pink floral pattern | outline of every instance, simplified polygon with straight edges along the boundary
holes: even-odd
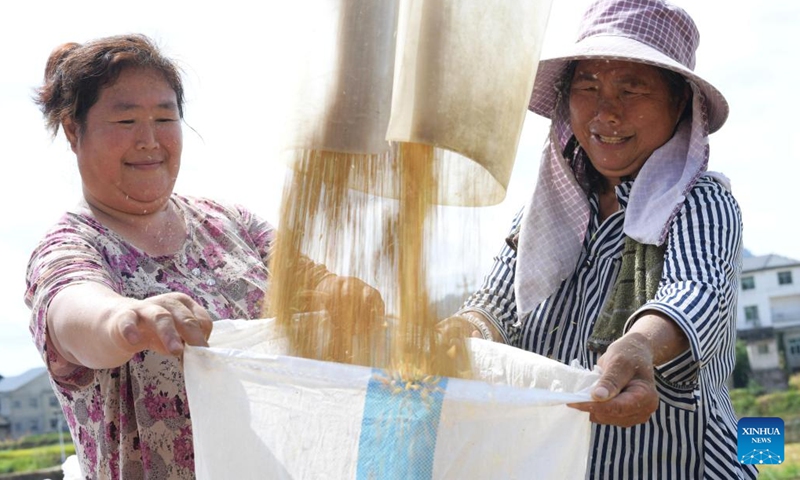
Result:
[[[144,298],[172,291],[185,292],[205,307],[216,318],[260,318],[268,276],[267,261],[274,234],[272,226],[241,207],[226,206],[210,200],[173,195],[172,201],[182,211],[189,233],[183,247],[176,255],[152,257],[133,246],[82,211],[68,212],[47,234],[33,253],[28,268],[26,301],[32,310],[31,327],[32,337],[47,363],[55,388],[74,438],[83,473],[88,478],[142,478],[175,479],[194,478],[194,457],[191,425],[181,365],[176,359],[148,351],[137,354],[125,365],[117,369],[91,370],[71,364],[61,357],[50,344],[45,319],[50,300],[63,288],[76,282],[98,282],[128,297]]]

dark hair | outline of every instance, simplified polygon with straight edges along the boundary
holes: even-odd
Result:
[[[158,71],[175,92],[180,119],[183,118],[184,93],[180,70],[174,61],[164,56],[154,42],[144,35],[130,34],[97,39],[84,44],[68,43],[59,46],[51,53],[46,65],[43,85],[37,89],[35,99],[44,115],[47,127],[54,137],[64,120],[72,119],[80,126],[84,125],[89,110],[97,101],[102,89],[116,81],[122,71],[127,68],[148,68]]]
[[[684,93],[688,91],[687,101],[683,111],[679,116],[679,123],[687,117],[691,115],[692,109],[692,104],[693,92],[684,76],[674,71],[662,68],[658,68],[666,82],[670,91],[670,94],[673,100],[677,100],[682,98]]]
[[[573,134],[565,146],[563,153],[564,158],[568,160],[579,184],[588,192],[605,193],[609,187],[605,178],[596,169]],[[671,96],[674,101],[681,100],[688,88],[689,97],[683,111],[680,115],[679,123],[692,113],[692,91],[683,75],[668,69],[656,67],[666,82]],[[578,61],[574,60],[567,65],[561,78],[555,85],[559,99],[569,99],[571,84]]]

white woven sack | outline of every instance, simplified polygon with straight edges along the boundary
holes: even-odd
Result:
[[[284,356],[286,342],[275,334],[273,320],[245,321],[216,321],[209,348],[188,347],[183,360],[194,434],[197,478],[202,479],[516,479],[579,479],[585,476],[590,437],[589,414],[566,407],[564,403],[589,400],[588,390],[599,374],[572,367],[518,349],[481,340],[470,340],[474,370],[480,380],[469,381],[447,378],[428,383],[426,388],[408,390],[381,370]]]

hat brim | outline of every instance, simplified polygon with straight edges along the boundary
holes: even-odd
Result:
[[[594,59],[603,59],[641,63],[667,69],[680,74],[695,85],[704,96],[707,110],[709,133],[716,132],[725,122],[729,113],[729,106],[721,92],[708,82],[698,76],[691,70],[655,49],[638,41],[624,37],[608,35],[595,35],[573,45],[569,51],[559,55],[541,60],[538,65],[534,86],[529,105],[530,110],[547,118],[552,118],[558,97],[557,84],[562,78],[570,62],[577,60]]]

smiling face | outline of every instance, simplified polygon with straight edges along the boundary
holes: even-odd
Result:
[[[584,60],[577,63],[571,84],[569,97],[570,121],[574,134],[595,168],[612,186],[619,184],[621,177],[635,176],[653,152],[671,138],[688,98],[688,90],[684,89],[682,95],[676,97],[666,78],[657,67],[631,62],[600,60]]]
[[[111,214],[115,212],[138,215],[152,213],[159,210],[167,203],[178,175],[182,148],[182,133],[176,94],[160,73],[154,70],[131,67],[123,70],[116,81],[101,90],[97,101],[89,110],[84,124],[79,126],[72,120],[64,122],[64,131],[77,158],[83,185],[84,197],[89,204]]]

